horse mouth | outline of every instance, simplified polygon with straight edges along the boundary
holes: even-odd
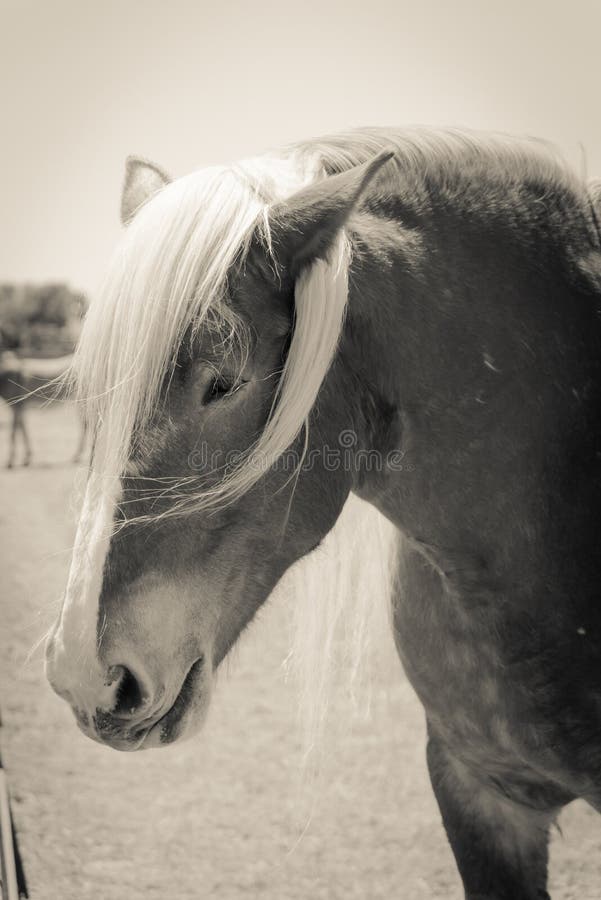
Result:
[[[200,657],[191,666],[174,701],[168,710],[155,721],[151,720],[132,728],[123,727],[124,721],[111,720],[110,714],[106,717],[107,721],[100,724],[98,713],[94,718],[94,728],[90,727],[89,718],[78,710],[75,710],[76,719],[79,727],[85,734],[103,744],[107,744],[115,749],[128,752],[153,748],[171,743],[179,738],[182,731],[181,725],[199,692],[198,687],[203,675],[204,657]]]
[[[200,657],[191,667],[183,682],[177,697],[170,708],[148,731],[143,742],[152,734],[157,735],[161,744],[172,743],[179,735],[178,727],[187,712],[196,693],[196,688],[201,677],[204,663],[204,657]]]

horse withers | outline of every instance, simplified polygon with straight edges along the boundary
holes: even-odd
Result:
[[[385,591],[359,576],[352,588],[371,603],[391,603],[398,654],[425,710],[428,728],[427,763],[445,826],[469,900],[532,900],[546,897],[548,830],[563,806],[577,796],[601,809],[601,558],[597,528],[601,503],[601,248],[595,193],[543,143],[467,133],[367,129],[301,144],[276,154],[171,180],[155,164],[129,160],[122,204],[125,233],[105,286],[87,317],[75,365],[80,394],[96,427],[94,453],[63,608],[47,644],[47,672],[54,689],[70,703],[85,734],[123,751],[156,747],[195,732],[204,720],[216,668],[283,574],[335,530],[350,493],[363,501],[384,527],[372,528],[353,564],[368,573],[377,554],[394,567]],[[324,576],[322,608],[327,609],[341,580]]]

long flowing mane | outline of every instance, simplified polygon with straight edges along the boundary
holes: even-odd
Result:
[[[245,256],[252,235],[260,228],[266,253],[270,254],[269,207],[307,184],[368,160],[381,149],[392,146],[397,154],[407,203],[417,211],[430,207],[436,197],[462,197],[465,204],[483,211],[526,207],[522,194],[525,183],[542,195],[550,191],[566,209],[585,206],[585,183],[566,167],[552,148],[542,142],[459,132],[398,131],[367,129],[294,145],[286,150],[232,165],[201,170],[168,185],[140,210],[126,231],[110,267],[104,287],[88,313],[74,365],[78,393],[98,431],[93,469],[99,479],[118,479],[126,469],[132,441],[152,419],[165,382],[173,370],[180,345],[192,331],[214,327],[244,348],[248,339],[243,325],[227,301],[228,272]],[[311,587],[311,565],[302,567],[305,586],[294,592],[307,598],[297,620],[297,657],[302,670],[309,731],[315,735],[327,704],[328,668],[336,656],[334,635],[341,622],[342,601],[353,595],[354,625],[346,627],[355,650],[349,663],[353,680],[363,655],[360,651],[378,592],[388,596],[392,560],[398,534],[376,511],[354,499],[329,542],[334,547],[329,575],[320,551],[319,610],[315,604],[316,590]],[[309,266],[297,283],[295,328],[272,411],[253,452],[266,466],[275,461],[298,436],[305,425],[335,353],[343,326],[347,300],[350,243],[343,233],[330,259]],[[264,468],[247,460],[215,487],[186,494],[198,506],[219,506],[243,494],[259,479]],[[352,579],[342,574],[352,557],[356,560]],[[348,539],[349,516],[355,541]]]

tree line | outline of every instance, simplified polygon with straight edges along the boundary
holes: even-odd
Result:
[[[82,320],[87,307],[86,297],[82,292],[72,289],[67,283],[49,283],[38,285],[6,283],[0,283],[0,350],[10,350],[26,355],[59,355],[71,353],[78,338]]]

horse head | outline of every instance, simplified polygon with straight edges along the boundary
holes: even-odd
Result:
[[[206,170],[172,182],[157,165],[130,159],[122,199],[123,239],[108,274],[105,289],[88,314],[75,364],[80,391],[95,429],[94,450],[63,607],[47,643],[47,673],[54,690],[71,704],[81,729],[91,737],[123,751],[156,746],[195,732],[205,718],[216,668],[287,569],[317,546],[334,524],[354,483],[353,467],[327,458],[326,448],[340,448],[339,434],[350,430],[361,445],[361,421],[338,354],[347,300],[348,248],[344,227],[365,189],[392,154],[384,151],[367,163],[329,177],[316,178],[285,161]]]

